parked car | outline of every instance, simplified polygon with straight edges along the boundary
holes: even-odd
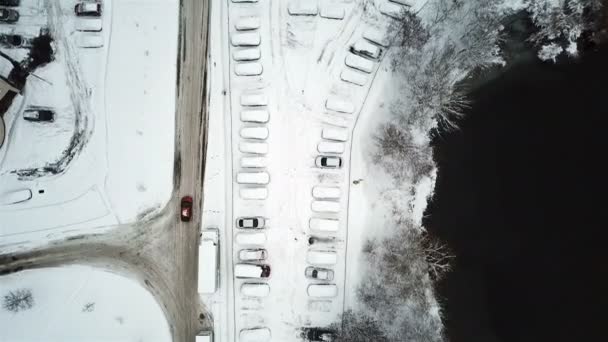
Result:
[[[188,222],[191,220],[192,214],[192,208],[193,200],[191,196],[184,196],[181,200],[181,214],[180,214],[182,223],[183,222]]]
[[[23,117],[26,121],[43,122],[54,122],[55,113],[52,109],[34,108],[29,108],[24,110]]]
[[[4,6],[15,7],[20,5],[20,0],[0,0],[0,6]]]
[[[17,22],[19,18],[19,14],[16,10],[8,8],[0,8],[0,22],[10,23],[14,23]]]
[[[264,249],[244,249],[239,251],[239,259],[242,261],[258,261],[265,260],[267,257],[267,251]]]
[[[342,161],[341,157],[333,156],[319,156],[315,159],[315,163],[317,167],[322,168],[328,168],[337,169],[341,167],[342,165]]]
[[[315,342],[332,342],[336,340],[336,335],[335,331],[329,329],[323,328],[318,328],[315,327],[311,328],[302,328],[302,337],[308,341]]]
[[[234,268],[234,273],[236,278],[266,278],[270,277],[271,269],[269,265],[246,264],[236,264]]]
[[[305,275],[307,278],[319,280],[332,281],[334,277],[334,273],[333,270],[322,268],[310,266],[305,269]]]
[[[32,38],[26,37],[16,34],[0,34],[0,46],[11,48],[31,47]]]
[[[102,12],[102,3],[95,1],[81,1],[75,5],[75,14],[78,16],[90,16],[97,17],[101,16]]]
[[[265,219],[262,217],[257,216],[259,217],[240,217],[236,220],[236,224],[238,228],[261,229],[265,227]]]

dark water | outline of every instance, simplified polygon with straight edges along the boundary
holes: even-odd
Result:
[[[451,342],[534,341],[608,341],[608,238],[608,204],[605,184],[608,128],[608,46],[589,54],[578,62],[557,66],[536,62],[527,62],[513,67],[479,87],[471,94],[473,105],[467,117],[461,124],[462,130],[436,138],[436,158],[440,169],[435,198],[427,211],[426,225],[433,234],[445,240],[457,256],[453,271],[439,286],[439,297],[445,307],[447,336]]]

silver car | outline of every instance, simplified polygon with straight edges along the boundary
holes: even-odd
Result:
[[[310,279],[322,280],[327,281],[332,281],[334,277],[334,271],[329,269],[310,266],[305,269],[305,276]]]
[[[315,160],[315,165],[320,168],[327,168],[336,169],[341,168],[342,164],[342,160],[341,157],[333,156],[318,156]]]

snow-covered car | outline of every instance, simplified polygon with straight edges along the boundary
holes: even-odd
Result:
[[[52,110],[48,109],[36,108],[29,108],[25,110],[24,109],[23,118],[28,121],[41,122],[53,122],[55,114]]]
[[[332,298],[336,297],[338,293],[338,287],[334,284],[312,284],[308,285],[307,292],[309,297],[318,298]]]
[[[181,221],[184,222],[188,222],[191,220],[192,214],[192,208],[193,200],[191,196],[184,196],[181,200],[180,213]]]
[[[19,19],[19,14],[16,10],[7,8],[0,8],[0,22],[10,23],[14,23],[18,21]]]
[[[260,328],[242,329],[239,333],[239,341],[244,342],[265,342],[271,340],[271,332],[269,328],[259,327]]]
[[[261,265],[255,264],[247,264],[243,263],[241,264],[236,264],[234,268],[234,274],[236,278],[266,278],[270,277],[271,270],[270,266],[265,264]]]
[[[75,5],[74,11],[77,16],[90,16],[97,17],[101,16],[102,12],[102,3],[95,1],[81,1]]]
[[[80,32],[80,34],[76,36],[76,45],[80,48],[100,48],[104,46],[104,39],[101,34],[85,32]]]
[[[309,266],[305,270],[305,276],[308,278],[312,279],[329,281],[333,280],[334,276],[334,274],[333,270],[322,268]]]
[[[317,156],[315,160],[315,165],[320,168],[329,168],[336,169],[341,167],[342,165],[342,161],[341,157],[333,156]]]
[[[265,227],[265,219],[262,217],[257,216],[259,217],[241,217],[237,218],[236,222],[236,226],[239,228],[250,229],[261,229]]]
[[[244,249],[239,251],[239,259],[242,261],[258,261],[265,260],[267,257],[267,251],[264,249]]]

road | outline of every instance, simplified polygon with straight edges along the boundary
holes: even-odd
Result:
[[[193,341],[198,331],[209,328],[212,323],[197,294],[198,238],[202,201],[202,189],[205,158],[207,117],[205,87],[206,79],[207,33],[209,6],[208,1],[190,0],[181,0],[179,37],[174,176],[174,189],[171,200],[159,214],[144,221],[116,227],[108,233],[97,235],[77,236],[42,248],[9,255],[0,255],[0,274],[35,268],[50,267],[71,264],[83,264],[101,267],[135,279],[148,288],[160,305],[166,316],[174,341]],[[179,199],[185,195],[191,195],[195,198],[193,221],[188,223],[181,223],[179,216]]]

